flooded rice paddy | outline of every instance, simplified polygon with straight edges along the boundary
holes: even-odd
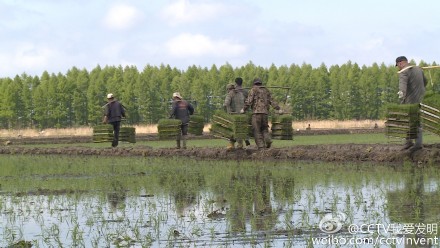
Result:
[[[440,218],[439,168],[430,167],[420,168],[411,164],[398,165],[318,163],[269,161],[224,161],[216,160],[204,161],[187,158],[137,158],[61,156],[16,156],[2,155],[0,159],[0,248],[21,244],[26,247],[247,247],[438,247],[438,226]]]

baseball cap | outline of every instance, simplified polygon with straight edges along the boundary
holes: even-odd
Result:
[[[397,67],[397,63],[401,62],[402,61],[408,61],[406,57],[404,56],[400,56],[396,58],[396,65]]]

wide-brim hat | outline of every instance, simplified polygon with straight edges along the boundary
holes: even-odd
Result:
[[[174,92],[173,94],[173,98],[176,97],[177,98],[182,99],[182,98],[179,92]]]

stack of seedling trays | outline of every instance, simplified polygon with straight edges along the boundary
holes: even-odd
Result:
[[[420,124],[420,104],[389,104],[387,107],[387,111],[386,115],[387,119],[385,123],[385,128],[386,136],[390,137],[399,138],[408,138],[413,139],[417,138],[417,129]]]
[[[250,128],[249,123],[249,115],[243,114],[229,114],[225,112],[221,111],[216,111],[213,116],[212,121],[210,132],[216,137],[224,138],[229,139],[244,139],[248,137]]]
[[[110,125],[105,124],[107,125],[102,125],[94,126],[93,129],[93,142],[96,143],[112,142],[113,140],[114,135],[113,134],[113,127]]]
[[[272,139],[283,140],[292,140],[293,138],[292,117],[290,114],[284,114],[280,115],[274,114],[276,115],[272,115],[271,124],[272,122],[271,131]]]
[[[438,135],[440,135],[440,95],[436,94],[427,94],[424,99],[422,104],[420,104],[421,106],[421,120],[423,127],[423,129]]]
[[[182,122],[180,120],[176,119],[160,119],[158,123],[158,136],[160,140],[176,140],[179,135],[181,134],[181,130],[180,127]]]
[[[112,125],[100,125],[93,127],[93,142],[96,143],[112,142],[114,137]],[[119,141],[132,143],[136,143],[135,136],[135,128],[133,127],[121,127],[120,130],[119,137]]]
[[[203,116],[197,115],[192,115],[191,117],[190,115],[190,120],[188,130],[189,133],[195,135],[203,135],[204,121],[204,120]]]
[[[135,129],[134,127],[130,127],[126,126],[120,128],[119,137],[119,141],[131,143],[136,143],[135,134]]]

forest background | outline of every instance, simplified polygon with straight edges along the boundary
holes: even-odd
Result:
[[[203,68],[193,65],[184,70],[179,70],[168,65],[152,66],[147,64],[141,72],[134,66],[97,66],[89,72],[85,69],[71,68],[66,74],[43,72],[41,76],[32,76],[24,73],[13,78],[0,78],[0,128],[16,129],[31,128],[57,128],[93,126],[101,123],[107,93],[112,93],[126,108],[128,113],[127,122],[133,125],[157,123],[160,119],[169,117],[172,93],[177,91],[186,99],[191,101],[196,107],[196,114],[203,116],[208,124],[215,110],[221,109],[226,93],[226,85],[233,82],[236,77],[243,77],[245,87],[250,88],[254,78],[261,78],[265,86],[275,86],[290,87],[290,89],[271,88],[273,98],[282,105],[285,112],[292,113],[294,120],[376,120],[384,118],[386,105],[390,103],[398,103],[398,80],[397,69],[394,65],[376,64],[369,66],[361,66],[348,60],[346,64],[327,66],[323,64],[314,69],[310,64],[284,66],[264,68],[250,62],[242,67],[234,68],[228,63],[219,67]],[[440,85],[431,82],[440,82],[440,70],[424,71],[429,82],[428,91],[440,92]],[[431,65],[421,61],[418,66],[436,66],[435,62]]]

